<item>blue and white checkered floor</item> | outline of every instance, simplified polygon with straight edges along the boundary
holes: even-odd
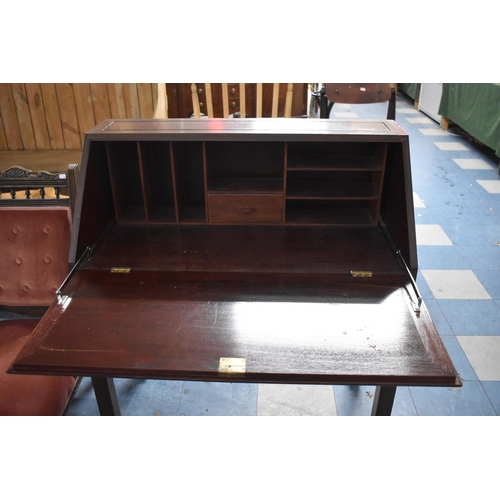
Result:
[[[418,285],[428,308],[452,359],[464,382],[461,389],[404,387],[398,389],[392,415],[409,415],[477,416],[500,414],[500,183],[497,157],[462,134],[443,131],[438,124],[414,108],[412,101],[400,94],[397,101],[397,122],[410,134],[410,143],[419,265]],[[369,415],[375,387],[365,386],[286,386],[165,381],[115,380],[123,415]],[[84,379],[68,411],[68,415],[97,415],[98,411],[90,380]],[[361,106],[334,106],[331,118],[385,118],[386,104]]]

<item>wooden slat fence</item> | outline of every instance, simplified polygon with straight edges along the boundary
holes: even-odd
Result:
[[[156,84],[143,83],[0,83],[0,151],[15,150],[45,150],[82,149],[84,134],[102,120],[110,118],[152,118],[157,91]]]

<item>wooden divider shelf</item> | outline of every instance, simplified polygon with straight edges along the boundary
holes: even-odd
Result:
[[[142,224],[198,223],[225,224],[229,223],[368,225],[377,225],[388,143],[362,142],[335,143],[278,141],[274,142],[213,141],[142,141],[137,142],[107,142],[107,157],[117,221],[124,224]]]
[[[285,222],[290,224],[377,225],[388,144],[367,142],[350,142],[348,143],[297,143],[289,145],[288,153]]]

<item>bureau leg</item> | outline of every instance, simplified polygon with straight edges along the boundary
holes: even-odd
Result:
[[[101,416],[119,416],[121,415],[118,401],[113,379],[112,378],[96,377],[92,377],[92,382],[98,405]]]
[[[397,387],[395,386],[378,386],[376,387],[371,416],[390,416],[392,411],[393,404]]]

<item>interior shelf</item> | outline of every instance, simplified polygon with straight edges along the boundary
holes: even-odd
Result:
[[[206,174],[208,193],[233,193],[272,194],[283,193],[285,164],[285,146],[283,142],[261,143],[257,149],[253,143],[239,142],[229,143],[207,142],[205,146]]]
[[[188,205],[184,205],[179,212],[179,220],[187,224],[206,223],[206,213],[205,206]]]
[[[137,142],[127,141],[120,144],[111,142],[106,144],[106,150],[108,167],[112,190],[112,194],[115,211],[115,215],[118,222],[127,224],[134,223],[141,223],[145,222],[146,216],[143,193],[143,183],[141,177],[141,170],[139,164],[139,156]]]
[[[275,177],[253,177],[245,176],[243,177],[219,177],[213,178],[209,181],[208,188],[208,192],[225,193],[283,193],[283,178]]]
[[[146,221],[154,223],[172,223],[176,222],[175,201],[170,150],[170,143],[166,142],[138,142],[140,168],[141,172],[146,213]]]
[[[286,199],[358,199],[362,200],[373,199],[377,199],[378,195],[372,185],[368,182],[346,181],[305,180],[304,180],[301,179],[297,180],[289,180],[287,183],[287,190]]]
[[[204,143],[200,142],[177,142],[172,144],[173,169],[174,171],[176,199],[178,218],[178,222],[183,223],[202,223],[206,222],[206,213],[205,209],[206,199],[206,188],[204,168]]]
[[[153,141],[125,142],[116,141],[106,143],[108,168],[117,223],[126,225],[199,224],[239,223],[243,220],[255,223],[298,225],[374,225],[378,220],[387,148],[387,144],[367,143],[306,143],[262,142],[257,145],[253,142]]]
[[[145,222],[145,214],[143,206],[136,206],[128,205],[120,214],[119,218],[119,222],[125,224],[136,224]]]
[[[312,154],[299,154],[297,155],[289,155],[287,169],[290,170],[347,170],[351,171],[355,170],[366,171],[378,171],[382,170],[382,166],[378,160],[373,156],[355,155]]]
[[[176,223],[176,217],[175,208],[172,206],[160,206],[155,209],[149,216],[149,222],[154,223]]]
[[[288,200],[286,206],[286,214],[285,223],[288,225],[361,225],[371,226],[376,224],[368,206],[346,206],[317,201],[310,204],[300,201],[292,200]]]

